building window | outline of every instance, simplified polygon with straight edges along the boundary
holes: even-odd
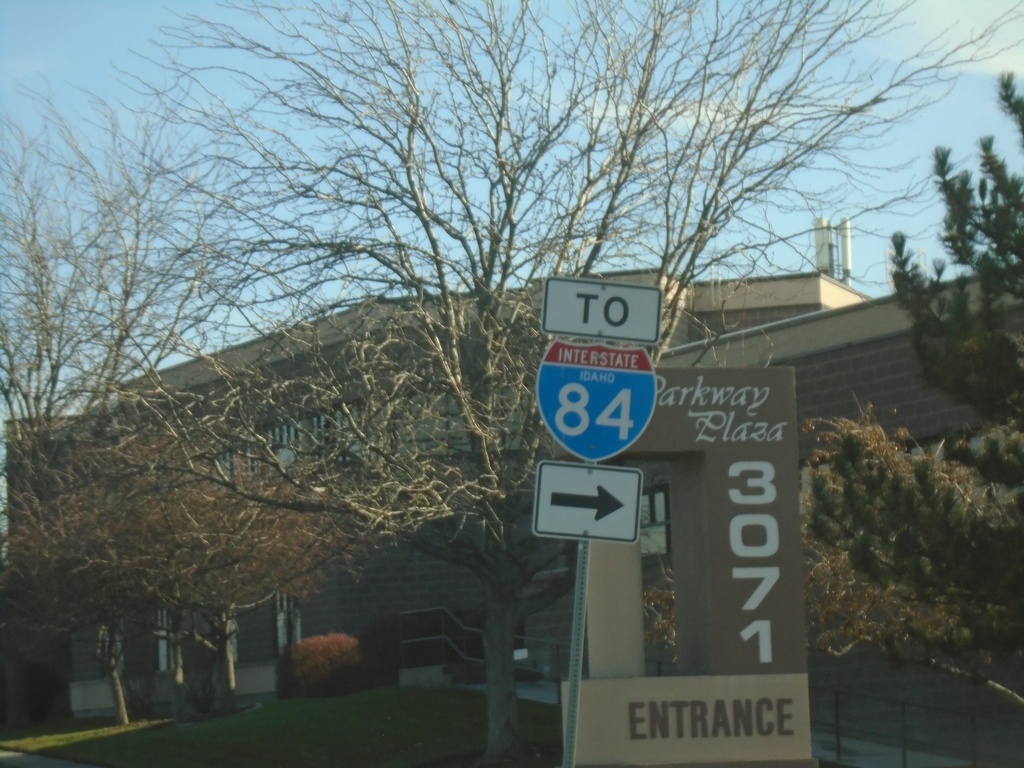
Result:
[[[317,449],[321,449],[327,442],[329,432],[333,424],[326,414],[321,413],[311,416],[308,421],[310,434],[312,443]]]
[[[279,462],[286,467],[292,465],[296,460],[299,447],[300,432],[298,424],[292,423],[284,423],[271,428],[268,436],[273,450]]]
[[[278,593],[275,602],[276,647],[278,655],[282,654],[288,646],[301,640],[301,615],[298,603],[295,599],[283,593]]]
[[[329,457],[331,452],[331,443],[337,438],[338,422],[338,415],[330,416],[324,413],[318,413],[307,420],[313,456],[318,460],[323,460]]]
[[[157,669],[162,672],[174,670],[174,661],[170,636],[171,630],[169,612],[164,607],[157,610],[156,624],[157,646]]]
[[[118,672],[124,674],[123,641],[123,632],[120,624],[113,628],[108,625],[99,625],[98,631],[96,655],[98,659],[102,661],[106,670],[106,664],[112,659],[115,660]]]
[[[640,511],[640,540],[642,556],[666,555],[669,550],[669,520],[668,493],[665,487],[650,489],[641,496]]]
[[[236,479],[236,459],[234,451],[230,450],[226,450],[219,453],[215,459],[217,471],[228,479]]]

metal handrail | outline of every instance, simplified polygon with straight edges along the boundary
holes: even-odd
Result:
[[[464,648],[459,646],[449,635],[445,621],[453,623],[464,635],[474,633],[482,637],[482,630],[466,625],[447,608],[442,607],[406,611],[399,614],[399,626],[401,661],[401,667],[406,669],[406,647],[411,644],[427,642],[440,642],[442,650],[442,664],[449,663],[446,650],[450,648],[461,661],[483,662],[483,659],[470,655]],[[405,616],[435,614],[439,616],[441,620],[440,632],[432,635],[425,635],[406,639],[405,634]]]
[[[979,765],[981,759],[988,766],[1019,766],[1020,754],[1005,755],[993,742],[992,737],[980,738],[980,730],[1001,731],[1012,739],[1018,748],[1024,748],[1024,719],[977,713],[949,707],[914,703],[877,695],[819,686],[811,686],[811,692],[832,700],[831,720],[820,717],[830,714],[823,708],[811,707],[813,713],[818,709],[819,718],[812,717],[812,724],[834,735],[833,749],[837,761],[845,759],[844,740],[859,739],[890,744],[900,751],[902,768],[913,768],[908,759],[910,752],[924,750],[971,760],[970,765]],[[958,744],[942,743],[937,733],[930,736],[918,732],[912,739],[908,725],[908,716],[916,713],[933,721],[942,717],[962,720],[967,727],[960,732],[965,740]],[[849,712],[856,711],[856,702],[877,707],[883,705],[899,709],[898,732],[870,728],[866,723],[855,723]],[[956,729],[946,728],[942,733],[957,733]],[[841,706],[845,698],[847,707]]]
[[[405,668],[405,646],[423,642],[440,642],[443,649],[451,649],[461,661],[483,663],[484,659],[469,654],[448,635],[446,622],[451,622],[464,636],[470,634],[483,638],[482,629],[465,624],[446,607],[439,607],[411,610],[400,613],[400,628],[402,655],[401,667]],[[514,639],[524,647],[531,648],[544,648],[549,650],[555,662],[549,666],[548,673],[543,677],[557,682],[561,679],[562,661],[568,659],[567,644],[549,639],[517,634]],[[420,636],[406,639],[404,635],[404,616],[435,614],[442,618],[441,631],[436,634]],[[646,669],[654,670],[655,677],[674,672],[675,664],[661,659],[645,658]],[[449,663],[447,655],[442,653],[442,663]],[[540,672],[534,666],[519,666]]]

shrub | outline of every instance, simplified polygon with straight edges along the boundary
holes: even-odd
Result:
[[[277,674],[277,696],[282,699],[301,697],[324,697],[342,695],[364,690],[367,686],[358,640],[345,633],[310,637],[290,646],[278,661]]]

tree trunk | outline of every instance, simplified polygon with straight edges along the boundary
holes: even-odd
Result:
[[[168,640],[170,644],[173,663],[173,691],[172,695],[173,701],[173,716],[176,723],[182,722],[185,716],[186,699],[185,688],[185,679],[182,640],[183,618],[177,611],[172,614],[169,636]]]
[[[120,666],[121,652],[119,633],[114,627],[120,626],[120,622],[116,621],[98,627],[97,645],[94,654],[95,658],[102,664],[108,679],[115,713],[118,724],[123,725],[129,725],[129,717]]]
[[[123,682],[121,678],[117,655],[107,657],[107,671],[115,713],[118,724],[123,725],[129,725],[129,715],[127,710],[126,699],[124,691]]]
[[[519,618],[517,595],[486,584],[486,608],[484,630],[486,688],[488,722],[486,751],[483,760],[484,764],[503,761],[516,756],[522,748],[519,732],[519,717],[514,666],[514,638]]]
[[[231,641],[237,629],[233,620],[226,613],[221,615],[220,644],[221,687],[221,710],[226,711],[233,711],[236,705],[235,700],[236,679],[235,670],[235,659]]]

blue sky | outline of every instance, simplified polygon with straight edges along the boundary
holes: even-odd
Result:
[[[0,0],[0,110],[20,123],[31,125],[37,110],[23,93],[27,88],[51,97],[65,115],[86,109],[89,100],[82,91],[90,91],[111,104],[133,98],[117,69],[144,76],[156,70],[140,57],[160,55],[152,41],[160,37],[160,27],[179,24],[178,15],[192,14],[221,19],[228,12],[208,0]],[[888,157],[911,162],[912,172],[919,177],[928,176],[933,148],[939,144],[952,147],[955,159],[971,167],[979,136],[996,134],[998,148],[1016,158],[1019,142],[995,105],[995,74],[1009,69],[1024,75],[1024,20],[1003,28],[996,43],[1007,50],[992,59],[967,68],[951,93],[941,102],[894,131]],[[896,228],[907,231],[928,260],[943,256],[937,237],[943,209],[934,198],[896,215],[879,215],[855,223],[854,250],[854,286],[874,296],[886,292],[884,252],[890,235]],[[907,50],[942,33],[953,35],[974,31],[1015,4],[1009,0],[921,0],[908,18],[910,22],[894,40],[893,51]],[[819,213],[837,220],[845,214],[840,210],[832,212],[808,212],[808,220]]]

